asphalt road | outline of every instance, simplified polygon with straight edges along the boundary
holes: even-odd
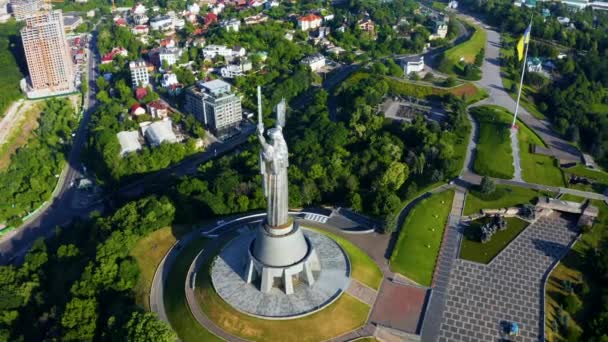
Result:
[[[500,34],[491,27],[470,16],[461,15],[475,22],[486,31],[487,39],[485,50],[485,59],[482,68],[482,80],[475,82],[489,93],[489,97],[475,105],[497,105],[503,107],[512,112],[515,112],[516,102],[507,92],[504,88],[502,82],[500,66],[500,45],[501,43]],[[581,155],[579,151],[562,138],[553,130],[548,122],[539,120],[533,116],[524,108],[520,106],[518,112],[519,119],[536,132],[546,143],[556,157],[561,160],[566,161],[581,161]]]
[[[95,54],[91,51],[89,55],[87,75],[89,84],[89,92],[83,103],[83,116],[73,138],[72,147],[67,160],[68,165],[61,174],[55,194],[46,207],[41,208],[38,215],[34,215],[19,228],[5,234],[0,242],[0,264],[4,264],[23,254],[38,237],[50,235],[55,227],[68,222],[79,216],[87,216],[91,210],[82,212],[71,209],[71,199],[75,190],[70,187],[76,179],[82,176],[80,168],[80,155],[86,142],[87,128],[90,117],[97,104],[94,92],[96,86],[95,81]],[[89,46],[95,46],[95,38],[94,34]]]

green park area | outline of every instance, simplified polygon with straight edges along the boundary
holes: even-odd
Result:
[[[483,106],[470,109],[470,112],[479,125],[479,135],[477,145],[477,151],[474,163],[474,169],[477,174],[497,178],[512,179],[514,171],[510,137],[510,123],[513,117],[508,114],[497,110],[491,107]]]
[[[606,266],[602,266],[603,259],[598,258],[596,253],[608,239],[608,206],[601,201],[592,201],[600,210],[600,214],[596,222],[590,230],[584,232],[572,248],[551,273],[545,289],[545,332],[546,340],[550,342],[567,341],[582,341],[582,330],[595,327],[600,328],[602,321],[598,319],[594,322],[592,318],[602,314],[601,310],[602,294],[608,284],[608,280],[603,271]]]
[[[268,320],[256,318],[239,312],[224,301],[215,291],[211,282],[209,272],[197,272],[195,295],[203,312],[219,327],[229,333],[247,340],[256,341],[318,341],[330,339],[361,327],[366,321],[371,307],[345,292],[332,304],[320,311],[305,317],[291,320]],[[336,242],[344,249],[352,263],[353,270],[352,277],[367,284],[371,281],[375,284],[378,283],[372,274],[380,274],[378,268],[365,253],[339,237]],[[177,332],[183,341],[199,341],[196,336],[188,337]],[[208,260],[202,267],[208,270],[211,265],[212,260]],[[183,296],[183,282],[176,281],[181,287]],[[185,273],[181,277],[171,279],[185,279]]]
[[[430,98],[434,96],[441,96],[449,93],[461,98],[465,98],[466,102],[469,104],[479,101],[488,96],[484,90],[479,88],[472,83],[466,82],[450,87],[443,87],[417,83],[405,79],[399,80],[385,76],[385,81],[388,83],[391,94],[402,96],[412,96],[418,98]],[[365,78],[370,77],[373,75],[366,73],[360,73],[354,76]]]
[[[445,227],[451,208],[454,194],[454,190],[448,190],[423,199],[412,208],[399,232],[398,239],[390,259],[390,266],[392,270],[424,286],[430,286]]]
[[[21,25],[12,20],[8,22],[0,25],[0,75],[2,75],[0,83],[0,118],[4,113],[11,103],[22,96],[19,87],[20,81],[24,76],[17,61],[25,64],[25,59],[21,56],[23,55],[19,33]]]
[[[344,238],[322,230],[313,229],[327,235],[339,244],[341,248],[345,251],[348,256],[351,267],[352,277],[371,288],[378,290],[382,281],[383,276],[381,271],[374,261],[363,251],[349,241]]]
[[[466,22],[463,23],[470,28],[473,32],[471,36],[468,40],[449,49],[444,52],[439,68],[443,72],[450,74],[457,74],[462,76],[466,75],[465,66],[468,65],[474,65],[476,61],[476,56],[485,48],[486,40],[486,32],[479,26]],[[479,71],[477,76],[476,74],[473,78],[466,78],[469,79],[478,79],[481,77]]]
[[[608,173],[604,171],[597,169],[590,169],[581,164],[577,164],[576,166],[571,167],[562,169],[566,175],[572,175],[586,178],[594,183],[592,184],[569,184],[568,186],[579,190],[590,191],[594,191],[599,193],[603,193],[608,187]]]
[[[489,222],[494,218],[484,218],[473,221],[469,226],[465,228],[464,235],[460,250],[460,258],[480,263],[487,264],[497,255],[513,240],[524,230],[528,223],[520,219],[514,217],[512,218],[505,218],[507,225],[505,230],[495,232],[490,239],[490,240],[484,243],[481,242],[481,226]]]
[[[566,186],[563,173],[554,157],[538,154],[532,152],[532,145],[546,147],[542,139],[522,122],[518,119],[518,134],[520,163],[522,170],[522,177],[526,182],[546,185],[563,187]],[[481,154],[475,159],[481,159],[480,165],[489,168],[495,165],[507,167],[505,158],[499,159],[499,157],[505,153],[499,154],[500,146],[496,145],[498,157],[494,157],[491,153]],[[502,122],[510,122],[512,119],[512,114],[503,108],[496,106],[484,106],[475,108],[475,111],[481,110],[490,112],[494,112],[495,117]],[[488,146],[487,152],[492,152],[493,146]],[[490,143],[499,143],[499,141],[490,141]],[[483,142],[480,135],[480,142]],[[510,139],[506,144],[510,144]],[[479,162],[476,160],[475,165]]]
[[[522,178],[527,182],[531,183],[562,187],[566,186],[564,175],[559,166],[558,162],[554,157],[533,153],[530,146],[534,145],[544,147],[546,146],[539,136],[518,120],[519,127],[518,134],[520,153],[520,162],[522,170]]]
[[[525,204],[533,204],[538,196],[542,195],[545,193],[540,193],[535,190],[521,187],[508,186],[502,185],[497,185],[495,191],[489,194],[485,194],[477,189],[471,189],[467,194],[464,211],[463,215],[469,215],[479,213],[481,209],[496,209],[510,207]]]

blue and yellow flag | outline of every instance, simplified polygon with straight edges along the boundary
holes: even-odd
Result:
[[[531,23],[525,30],[523,35],[518,42],[517,46],[518,58],[520,62],[523,59],[524,55],[524,46],[529,43],[530,37],[531,27]]]

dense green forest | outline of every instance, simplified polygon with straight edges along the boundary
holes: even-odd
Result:
[[[71,134],[77,123],[75,111],[68,99],[54,99],[45,102],[39,121],[39,127],[35,129],[26,146],[19,149],[12,157],[8,169],[0,173],[0,222],[5,222],[9,225],[19,224],[22,217],[39,207],[44,201],[48,200],[56,184],[70,147]]]
[[[568,10],[566,6],[553,3],[544,4],[536,9],[520,8],[513,6],[511,0],[481,2],[474,0],[462,0],[461,5],[466,9],[481,13],[485,16],[489,24],[495,25],[502,31],[508,32],[519,38],[528,24],[533,12],[540,12],[541,8],[549,7],[552,15],[544,21],[543,16],[537,13],[533,16],[530,54],[555,58],[559,51],[567,51],[568,57],[556,63],[561,77],[546,86],[542,86],[535,98],[539,110],[549,118],[557,131],[592,154],[601,165],[608,167],[608,128],[608,98],[606,90],[608,86],[608,14],[602,11],[594,11],[590,9],[574,12]],[[557,16],[569,17],[576,28],[565,27],[557,21]],[[512,57],[505,61],[508,68],[522,70],[519,63]],[[539,78],[529,76],[526,81],[533,85]]]
[[[19,86],[20,81],[26,72],[26,68],[22,45],[19,32],[21,25],[12,20],[8,22],[0,25],[0,74],[2,75],[0,83],[0,118],[12,102],[21,97],[21,92]]]
[[[172,330],[152,313],[146,313],[135,304],[133,289],[137,282],[140,272],[137,264],[129,254],[130,250],[140,238],[173,222],[175,209],[171,201],[166,198],[148,197],[125,205],[107,217],[95,217],[88,221],[75,222],[71,226],[56,230],[54,235],[47,240],[38,239],[25,257],[24,263],[19,266],[0,266],[0,341],[41,341],[45,340],[82,341],[104,340],[109,341],[175,341],[176,337]]]

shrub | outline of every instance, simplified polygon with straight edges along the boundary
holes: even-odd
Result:
[[[582,301],[574,294],[572,293],[564,297],[564,307],[567,312],[571,315],[573,315],[580,310],[582,306]]]
[[[495,184],[494,183],[489,177],[485,176],[482,179],[480,186],[482,194],[491,194],[495,192],[496,188]]]

